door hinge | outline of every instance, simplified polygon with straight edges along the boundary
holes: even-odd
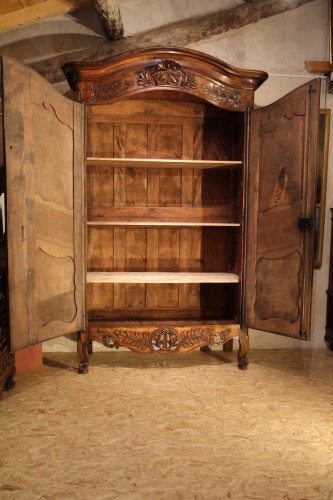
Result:
[[[304,232],[308,230],[311,230],[313,225],[313,220],[310,218],[299,218],[297,222],[297,224],[299,228],[302,232]]]

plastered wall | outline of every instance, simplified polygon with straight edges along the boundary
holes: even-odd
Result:
[[[313,78],[303,67],[306,60],[328,60],[328,13],[327,0],[316,0],[299,8],[189,46],[191,48],[210,54],[238,67],[243,68],[264,70],[269,73],[269,80],[256,92],[256,105],[263,106],[276,100],[291,90]],[[47,21],[23,30],[0,36],[0,54],[7,54],[27,62],[43,58],[47,55],[53,55],[66,50],[71,50],[89,45],[92,37],[102,38],[103,34],[96,17],[89,8],[74,16],[66,16]],[[329,151],[323,261],[321,269],[314,271],[312,330],[312,339],[308,342],[302,342],[262,332],[250,331],[251,348],[325,347],[324,341],[326,308],[326,291],[328,279],[328,264],[330,229],[330,213],[329,208],[333,206],[333,146]],[[125,28],[125,35],[129,35],[184,18],[215,11],[221,8],[221,0],[189,0],[182,2],[174,0],[119,0],[120,7]],[[77,350],[73,336],[44,343],[43,350],[56,351]],[[321,108],[329,109],[333,108],[333,96],[326,94],[326,80],[322,78]],[[228,0],[222,4],[226,7],[231,7],[242,2],[235,0]],[[330,133],[330,143],[332,144],[333,122]],[[101,345],[96,349],[104,349]]]

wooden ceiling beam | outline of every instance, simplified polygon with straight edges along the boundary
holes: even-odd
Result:
[[[92,47],[70,53],[63,54],[47,60],[31,64],[31,66],[51,83],[65,82],[65,78],[62,68],[63,64],[70,61],[100,61],[136,48],[159,46],[169,47],[174,46],[183,47],[212,37],[243,26],[255,23],[261,20],[299,7],[315,0],[289,0],[285,2],[278,0],[257,0],[239,5],[235,7],[192,19],[181,21],[111,42],[103,42]]]
[[[24,6],[23,8],[10,12],[5,13],[0,15],[0,33],[4,33],[30,25],[48,18],[69,13],[79,8],[86,6],[91,5],[91,0],[45,0],[43,2],[28,6]]]
[[[121,39],[124,35],[124,27],[120,13],[119,5],[117,0],[93,0],[93,4],[97,12],[99,20],[102,26],[104,31],[107,38],[112,41]]]

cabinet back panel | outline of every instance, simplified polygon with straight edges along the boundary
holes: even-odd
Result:
[[[225,170],[210,170],[167,168],[163,169],[129,168],[103,166],[93,167],[88,166],[87,175],[88,220],[97,217],[114,217],[118,207],[164,207],[221,207],[228,221],[237,221],[239,214],[239,205],[242,199],[237,195],[235,179],[239,177],[236,171]],[[136,210],[131,213],[129,209],[127,217],[137,217]]]
[[[136,96],[133,100],[120,101],[113,104],[87,108],[88,135],[87,142],[87,156],[104,157],[200,160],[243,160],[243,152],[234,141],[233,136],[242,134],[242,115],[221,110],[206,103],[177,100],[153,100]],[[182,222],[199,220],[239,222],[239,211],[241,207],[240,170],[211,170],[171,168],[127,168],[104,166],[93,167],[87,164],[87,208],[88,220],[133,221],[145,220]],[[87,271],[234,272],[239,273],[239,251],[240,229],[213,227],[111,226],[90,225],[87,231]],[[172,321],[235,318],[238,307],[238,285],[222,284],[108,284],[90,283],[87,288],[87,302],[90,319],[125,320],[167,320]]]
[[[109,105],[91,107],[87,109],[88,131],[88,156],[111,157],[174,159],[242,159],[242,151],[237,150],[231,135],[236,127],[241,128],[242,124],[239,117],[235,118],[235,114],[220,110],[209,105],[201,103],[141,100],[128,100]],[[233,175],[230,171],[204,171],[193,169],[175,169],[115,168],[113,178],[110,167],[88,167],[88,217],[112,216],[112,211],[108,212],[108,208],[126,206],[131,207],[214,206],[231,206],[234,200]]]
[[[237,230],[222,227],[210,228],[198,227],[194,228],[162,227],[124,227],[102,226],[89,226],[88,231],[87,260],[87,272],[97,272],[110,271],[119,272],[124,271],[128,272],[143,271],[176,272],[234,272],[239,273],[238,262],[235,256],[235,249],[238,245]]]
[[[96,284],[90,283],[87,288],[87,306],[89,319],[180,319],[190,318],[195,319],[224,319],[237,320],[237,315],[235,314],[234,301],[238,286],[229,284],[131,284]]]

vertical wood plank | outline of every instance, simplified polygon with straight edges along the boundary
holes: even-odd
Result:
[[[192,206],[193,202],[193,169],[182,169],[181,196],[181,206]],[[183,160],[193,159],[194,153],[194,134],[195,128],[191,125],[184,125],[183,128],[182,158]]]
[[[157,303],[157,307],[164,308],[179,308],[179,285],[173,284],[160,284],[156,286]]]
[[[128,168],[126,171],[126,206],[147,206],[147,169],[141,168]],[[127,124],[126,135],[126,157],[133,158],[147,158],[147,150],[148,146],[147,135],[147,125],[144,123],[134,124]]]
[[[92,123],[88,121],[87,134],[87,156],[98,157],[114,157],[114,149],[113,145],[114,141],[114,130],[113,123],[107,123],[92,122]]]
[[[125,206],[126,202],[126,168],[116,167],[114,169],[114,191],[113,195],[114,201],[114,206],[120,207],[121,206]],[[126,123],[114,123],[114,157],[119,158],[125,158],[126,136]]]
[[[202,263],[203,259],[202,252],[202,232],[201,228],[189,228],[185,227],[180,229],[180,234],[179,238],[180,242],[180,261],[179,270],[186,272],[200,272],[202,269]]]
[[[159,260],[159,270],[164,271],[179,271],[179,228],[159,228]],[[158,307],[179,307],[178,298],[178,284],[177,286],[170,284],[164,284],[158,287],[158,296],[157,301]]]
[[[193,170],[193,206],[201,206],[202,202],[202,171],[198,169]],[[193,155],[193,159],[203,159],[203,127],[201,126],[197,126],[194,132],[194,140]]]
[[[201,228],[180,228],[180,271],[185,271],[198,272],[202,270],[201,239]],[[179,308],[200,308],[200,284],[179,284]]]
[[[114,232],[112,227],[99,227],[89,226],[87,236],[87,268],[88,272],[93,271],[97,272],[102,271],[112,271],[114,263]]]
[[[200,284],[179,284],[179,308],[200,308]]]
[[[101,167],[95,168],[87,166],[87,210],[88,218],[99,216],[101,209],[111,209],[114,205],[114,169],[111,167]]]
[[[125,271],[126,267],[126,257],[125,234],[125,229],[116,227],[114,229],[114,271]],[[124,284],[114,284],[114,309],[121,309],[126,307],[126,292]]]
[[[147,260],[146,267],[147,271],[158,271],[158,257],[159,239],[158,228],[153,227],[151,228],[147,228]],[[156,287],[152,284],[146,284],[146,308],[157,308],[157,298]]]
[[[159,180],[160,174],[159,169],[148,169],[147,182],[147,206],[159,206]],[[159,128],[156,124],[148,124],[148,158],[158,158],[157,154],[158,150],[158,146]]]
[[[113,309],[114,305],[113,297],[114,285],[111,283],[89,283],[87,286],[87,307],[88,311],[96,309]]]
[[[159,229],[158,258],[158,262],[159,270],[162,271],[175,272],[179,271],[179,228],[163,228],[165,227]]]
[[[123,285],[125,290],[125,307],[129,309],[141,309],[145,308],[146,299],[146,295],[145,284],[141,283],[139,284],[133,283],[131,284],[127,284]]]
[[[126,260],[125,265],[126,271],[146,271],[147,245],[147,232],[146,228],[125,228],[125,248]]]

